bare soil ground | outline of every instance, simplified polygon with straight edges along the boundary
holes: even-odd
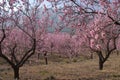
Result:
[[[44,64],[44,61],[42,57],[41,59],[31,63],[31,64],[26,63],[23,67],[20,68],[20,80],[120,80],[120,54],[118,57],[116,54],[112,54],[110,58],[108,60],[104,65],[104,70],[98,70],[98,58],[96,57],[93,59],[87,59],[82,57],[76,58],[75,58],[72,60],[67,59],[63,58],[60,58],[57,56],[52,57],[47,60],[49,60],[49,64],[47,65]],[[6,64],[4,60],[0,59],[0,80],[13,80],[13,72],[11,68],[8,64]]]

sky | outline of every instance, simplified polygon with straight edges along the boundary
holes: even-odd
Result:
[[[43,7],[44,5],[48,8],[51,8],[52,6],[52,5],[49,1],[45,0],[41,3],[40,7]],[[35,1],[36,0],[29,0],[32,5]],[[2,0],[0,0],[0,3],[4,1]],[[5,0],[6,2],[8,1],[6,0]],[[21,0],[17,0],[19,1]],[[7,2],[7,4],[8,4],[8,3]]]
[[[51,8],[52,6],[52,4],[46,0],[44,0],[40,6],[41,7],[43,7],[45,5],[47,8]]]
[[[52,5],[49,1],[45,0],[41,3],[40,2],[40,6],[38,7],[43,8],[44,8],[45,5],[46,7],[47,8],[51,8],[52,6]],[[15,7],[14,6],[14,11],[17,11],[18,9],[16,7],[23,5],[22,4],[21,0],[17,0],[19,1],[19,4],[17,3],[13,5],[17,6]],[[4,0],[5,1],[6,1],[7,6],[4,7],[5,10],[10,12],[12,11],[8,9],[10,8],[8,1],[7,3],[8,0]],[[34,7],[34,2],[36,5],[35,0],[29,0],[32,8],[33,5]],[[3,0],[1,0],[0,1],[0,6],[1,4],[2,2],[3,4]],[[37,4],[39,4],[38,2]],[[1,8],[2,10],[2,7]]]

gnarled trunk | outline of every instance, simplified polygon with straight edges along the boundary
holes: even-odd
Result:
[[[103,65],[104,65],[104,63],[106,61],[105,58],[103,57],[103,55],[101,51],[98,52],[98,57],[99,57],[99,70],[103,70]],[[104,61],[105,60],[105,61]]]
[[[100,57],[99,58],[99,70],[103,70],[103,65],[104,63]]]
[[[19,80],[19,67],[15,67],[13,68],[14,72],[14,78],[15,80]]]

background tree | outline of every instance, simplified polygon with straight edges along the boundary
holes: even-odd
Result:
[[[89,43],[86,45],[90,45],[88,46],[92,51],[96,52],[99,58],[99,69],[101,70],[103,69],[103,65],[105,62],[109,57],[112,52],[117,49],[117,40],[119,37],[120,32],[118,31],[120,30],[119,26],[117,26],[113,23],[112,22],[109,18],[108,20],[104,15],[104,17],[102,16],[98,16],[94,22],[92,22],[86,26],[85,34],[86,33],[85,35],[84,33],[85,41]]]
[[[119,20],[120,14],[119,16],[120,10],[119,12],[120,5],[120,1],[118,0],[68,0],[61,0],[57,1],[49,0],[58,10],[59,11],[63,13],[62,17],[62,21],[66,24],[67,27],[75,28],[76,32],[76,33],[80,33],[77,35],[82,36],[84,32],[85,35],[83,36],[87,38],[90,40],[82,39],[84,40],[83,43],[85,43],[84,41],[88,42],[90,44],[88,44],[93,51],[97,52],[97,53],[99,57],[99,65],[100,69],[103,69],[103,65],[104,63],[109,57],[112,51],[114,51],[116,48],[116,41],[119,35],[119,24],[120,26]],[[103,38],[99,35],[102,34],[104,33],[107,37]],[[102,51],[105,51],[107,55],[103,56]],[[58,7],[58,6],[61,2],[62,7]],[[103,46],[104,43],[104,48]],[[102,31],[103,29],[103,33]]]
[[[39,35],[43,33],[38,32],[40,28],[38,27],[42,25],[39,18],[37,18],[39,10],[38,9],[40,5],[40,2],[39,4],[35,1],[32,6],[29,1],[25,0],[17,1],[12,0],[8,1],[2,0],[1,3],[0,8],[1,12],[0,17],[0,29],[1,27],[0,34],[0,57],[4,59],[11,66],[14,71],[14,79],[18,79],[17,80],[20,78],[19,75],[19,70],[32,55],[35,54],[36,48],[36,44],[38,39],[36,35],[36,33],[40,33]]]

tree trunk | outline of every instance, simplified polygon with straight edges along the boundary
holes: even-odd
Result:
[[[44,51],[44,57],[46,66],[48,63],[47,55],[47,51]]]
[[[90,54],[90,59],[93,59],[93,53]]]
[[[14,78],[15,80],[19,80],[19,67],[15,67],[13,68],[14,72]]]
[[[38,61],[40,58],[40,53],[38,53]]]
[[[117,52],[117,57],[119,55],[119,51],[117,49],[116,54]]]
[[[103,70],[103,62],[99,62],[99,70]]]
[[[103,66],[104,62],[102,60],[100,56],[99,59],[99,70],[103,70]]]
[[[45,63],[47,66],[48,62],[47,56],[44,56],[45,59]]]

